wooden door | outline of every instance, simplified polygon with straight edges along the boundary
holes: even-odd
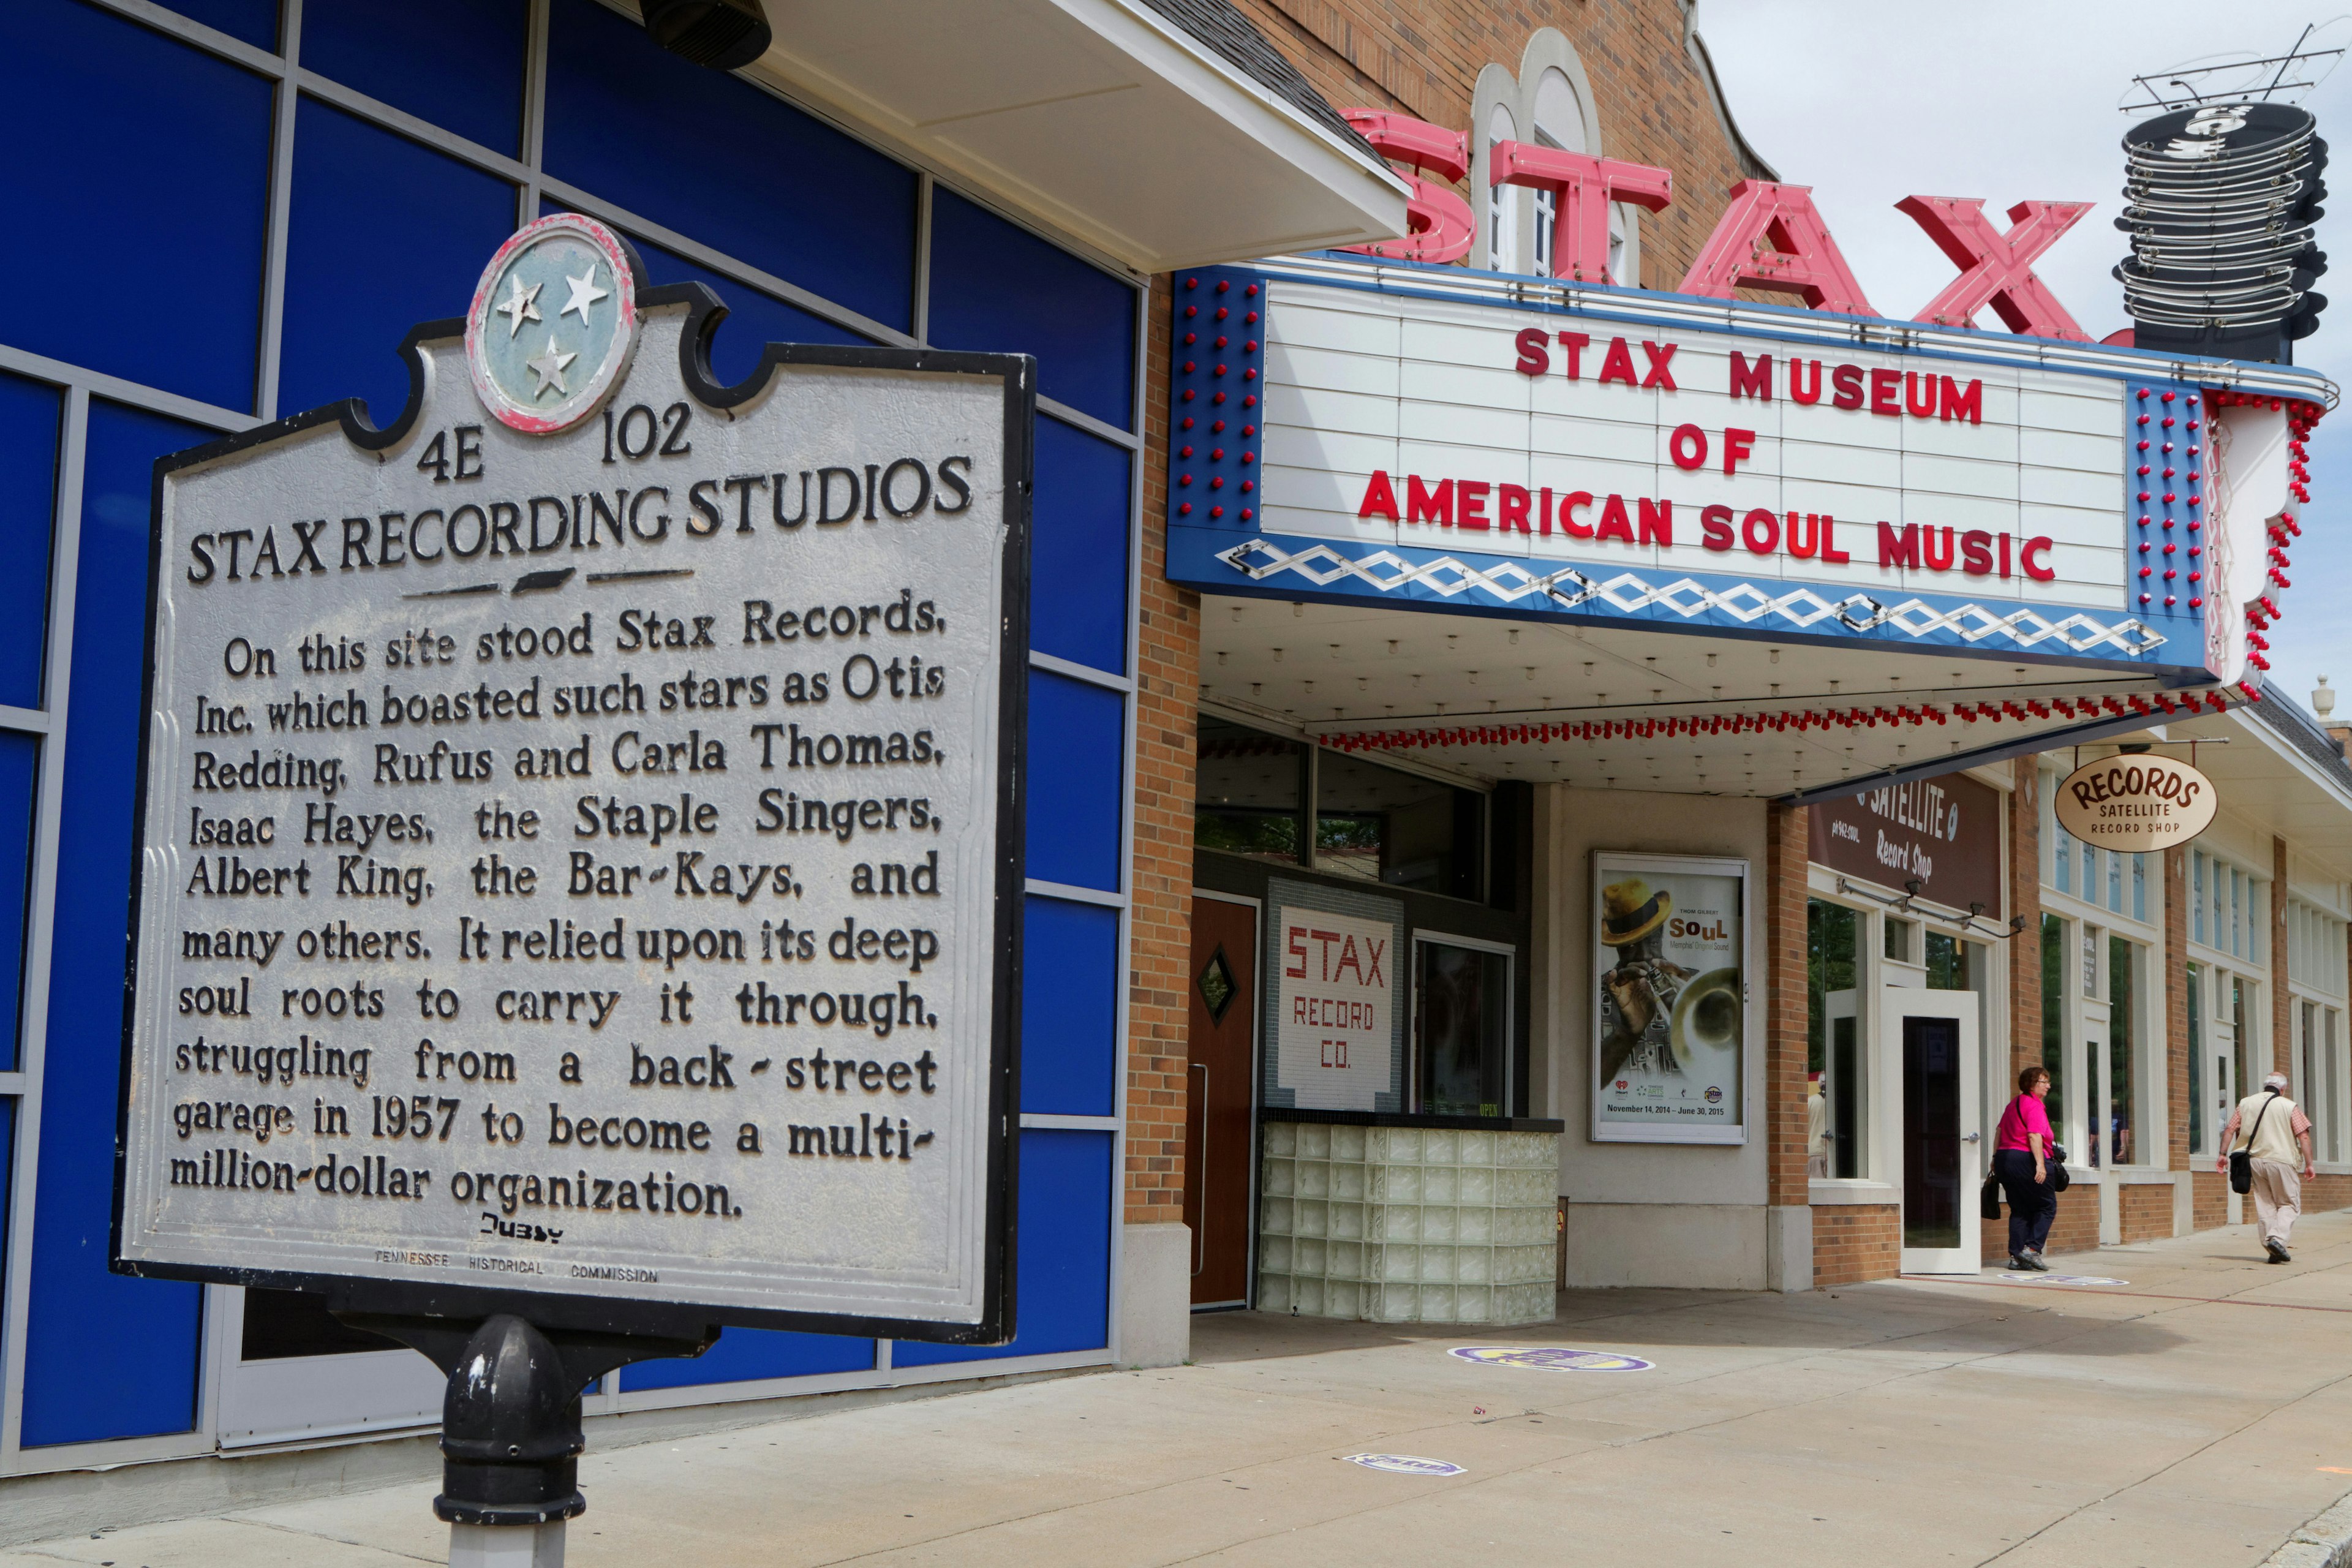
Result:
[[[1184,1216],[1192,1235],[1192,1304],[1196,1307],[1244,1305],[1248,1297],[1255,1153],[1253,1114],[1255,1064],[1257,908],[1196,893],[1192,911]]]

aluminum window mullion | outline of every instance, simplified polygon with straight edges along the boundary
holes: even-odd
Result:
[[[588,191],[542,172],[538,180],[541,190],[569,207],[640,236],[698,264],[888,346],[915,346],[912,336],[866,317],[764,270],[734,258],[667,226],[635,215]]]
[[[913,342],[919,346],[929,346],[930,275],[934,178],[928,170],[918,170],[918,202],[916,217],[914,295],[911,319]]]
[[[289,69],[276,82],[258,365],[255,408],[263,420],[274,418],[278,413],[295,132],[300,97],[298,84],[302,0],[282,0],[282,38]]]
[[[521,161],[528,173],[520,198],[520,216],[523,226],[536,220],[540,214],[543,164],[550,0],[528,0]]]
[[[274,79],[285,77],[289,67],[278,56],[194,20],[151,0],[89,0],[89,4],[188,44],[247,70]],[[299,0],[285,0],[289,11],[299,5]]]
[[[1144,444],[1140,432],[1130,432],[1057,401],[1041,395],[1037,401],[1039,412],[1118,445],[1141,456]]]
[[[1074,902],[1085,903],[1125,910],[1131,903],[1128,894],[1029,877],[1024,879],[1024,893]]]
[[[1030,668],[1066,677],[1087,684],[1130,695],[1137,690],[1137,683],[1129,678],[1032,648],[1026,658]],[[1134,655],[1131,649],[1129,656],[1131,666]]]
[[[0,1474],[24,1469],[21,1438],[40,1133],[41,1088],[45,1071],[63,783],[89,393],[78,386],[68,390],[62,424],[54,518],[46,700],[52,720],[41,751],[23,984],[14,1173],[8,1186],[5,1296],[0,1296]]]
[[[68,390],[79,389],[105,399],[226,432],[236,432],[263,422],[249,412],[226,408],[0,343],[0,371]]]

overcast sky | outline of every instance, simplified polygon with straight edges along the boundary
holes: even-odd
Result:
[[[1990,216],[2024,198],[2098,203],[2037,265],[2037,270],[2094,339],[2129,324],[2111,269],[2126,247],[2112,223],[2122,208],[2122,133],[2142,117],[2118,111],[2133,76],[2174,69],[2195,57],[2284,54],[2308,24],[2335,20],[2346,0],[2315,8],[2272,0],[1983,0],[1969,8],[1870,0],[1700,0],[1696,22],[1721,74],[1727,105],[1749,144],[1788,183],[1812,186],[1817,203],[1877,314],[1909,319],[1956,274],[1945,257],[1894,204],[1911,194],[1983,198]],[[2324,419],[2312,445],[2313,501],[2305,510],[2273,643],[2272,680],[2301,700],[2323,674],[2338,689],[2352,688],[2352,539],[2341,520],[2352,517],[2352,406]],[[2337,299],[2295,356],[2342,384],[2352,370],[2352,68],[2340,69],[2301,99],[2336,149],[2320,243],[2336,268],[2317,288]],[[1676,202],[1722,198],[1677,188]]]

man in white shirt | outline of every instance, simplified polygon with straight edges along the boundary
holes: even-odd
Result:
[[[2284,1094],[2289,1081],[2284,1074],[2273,1073],[2264,1079],[2264,1092],[2246,1097],[2232,1112],[2221,1134],[2218,1167],[2226,1174],[2231,1152],[2242,1149],[2249,1152],[2259,1230],[2272,1264],[2290,1262],[2288,1245],[2292,1226],[2299,1213],[2300,1178],[2315,1176],[2311,1124],[2303,1111]],[[2245,1131],[2245,1142],[2239,1142],[2242,1127]]]
[[[1821,1179],[1829,1176],[1828,1147],[1830,1140],[1821,1072],[1811,1072],[1809,1076],[1807,1155],[1807,1173],[1809,1179]]]

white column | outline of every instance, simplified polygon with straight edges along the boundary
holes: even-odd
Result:
[[[490,1526],[457,1523],[451,1525],[449,1568],[563,1568],[566,1521],[558,1521],[534,1526]]]

